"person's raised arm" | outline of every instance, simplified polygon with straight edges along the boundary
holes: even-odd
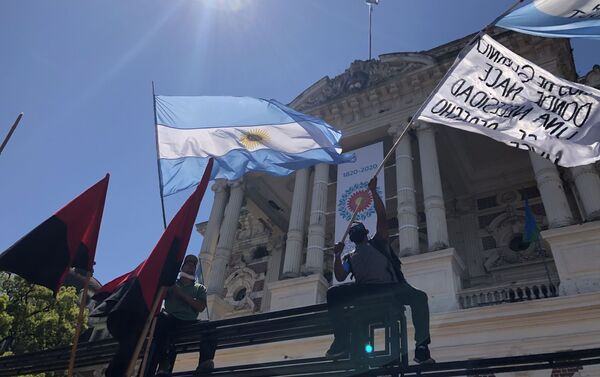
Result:
[[[377,228],[376,237],[383,241],[387,241],[389,232],[388,233],[388,229],[387,216],[385,206],[381,198],[377,192],[377,177],[375,176],[369,181],[368,186],[374,201],[374,205],[377,216]]]
[[[344,243],[339,241],[334,247],[334,272],[336,280],[341,282],[345,280],[348,276],[349,272],[345,270],[343,265],[342,260],[341,254],[344,248]]]

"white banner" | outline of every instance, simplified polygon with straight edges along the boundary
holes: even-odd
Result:
[[[569,167],[591,163],[600,159],[600,91],[596,89],[559,78],[509,50],[485,34],[473,45],[425,107],[419,119],[485,135],[519,149],[533,151],[562,166]]]
[[[339,164],[337,176],[336,211],[335,234],[335,243],[339,242],[343,236],[357,206],[357,199],[361,198],[356,220],[362,222],[369,231],[369,238],[375,234],[377,220],[372,197],[367,186],[383,159],[383,143],[379,142],[353,151],[356,157],[356,161],[352,163]],[[384,174],[383,170],[377,175],[378,182],[377,191],[385,204],[385,187]],[[354,248],[354,244],[346,237],[346,244],[343,255]]]

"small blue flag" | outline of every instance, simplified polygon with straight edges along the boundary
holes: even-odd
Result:
[[[524,230],[523,239],[526,242],[538,241],[540,232],[534,215],[530,206],[529,207],[527,196],[525,199],[525,207],[524,205],[525,213],[525,226]]]
[[[596,0],[534,0],[533,2],[512,12],[500,20],[496,25],[500,27],[528,34],[549,37],[582,38],[600,39],[600,1]]]

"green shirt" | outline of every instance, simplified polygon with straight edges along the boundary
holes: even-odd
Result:
[[[188,303],[171,294],[165,300],[164,307],[166,312],[181,320],[197,320],[198,312],[191,307]],[[178,279],[175,284],[179,288],[189,296],[197,300],[206,302],[207,292],[206,288],[201,284],[194,282],[193,284],[185,285],[182,284],[180,279]]]

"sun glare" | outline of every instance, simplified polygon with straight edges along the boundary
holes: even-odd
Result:
[[[242,10],[251,4],[251,0],[203,0],[204,3],[209,7],[217,10],[231,12],[237,12]]]

